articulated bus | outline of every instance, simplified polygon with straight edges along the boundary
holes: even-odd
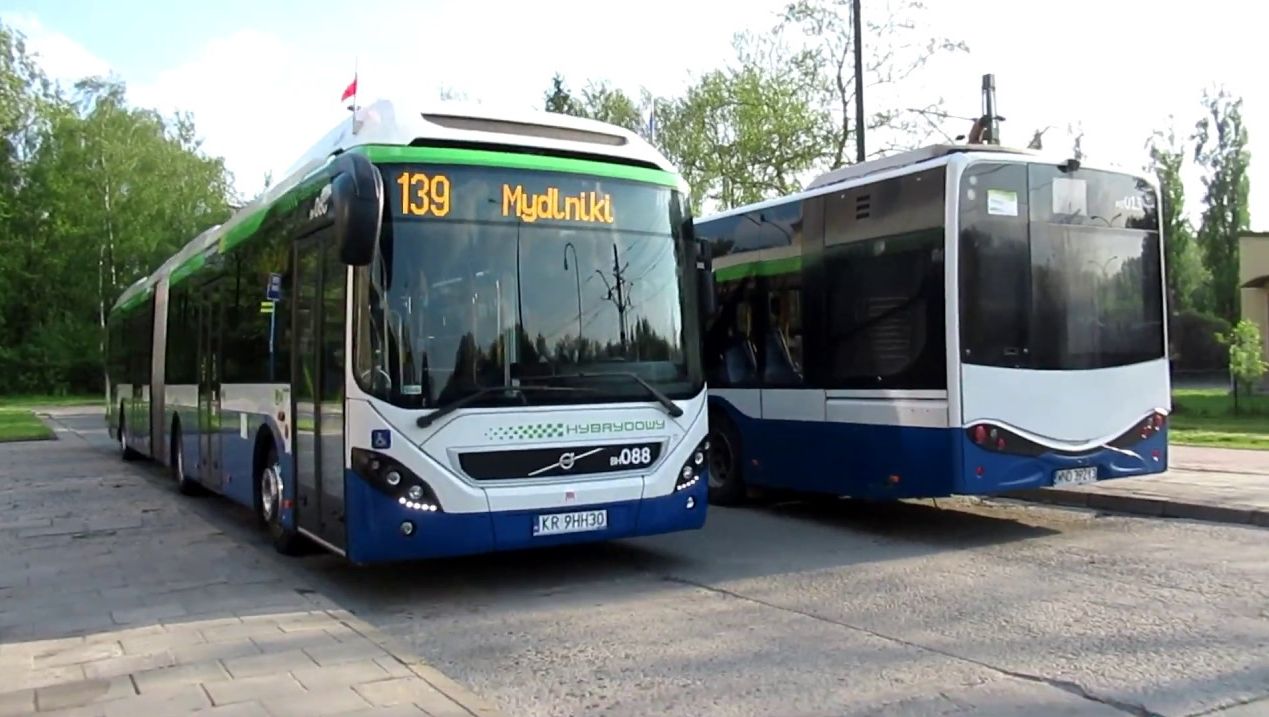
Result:
[[[210,491],[255,510],[280,552],[293,552],[308,540],[358,563],[488,552],[701,528],[707,511],[707,402],[700,355],[700,301],[712,299],[707,259],[693,237],[685,184],[667,160],[632,132],[606,124],[546,113],[502,115],[478,108],[417,108],[381,101],[357,110],[310,150],[281,182],[222,224],[203,233],[119,298],[108,321],[108,423],[125,459],[143,455],[169,466],[174,483],[186,494]]]
[[[1148,178],[992,145],[941,145],[844,168],[819,177],[798,194],[696,220],[696,235],[710,244],[716,291],[715,309],[706,317],[704,358],[711,408],[710,497],[717,504],[743,500],[749,487],[777,488],[874,500],[997,493],[1162,472],[1167,466],[1166,420],[1171,404],[1165,330],[1165,295],[1157,191]]]

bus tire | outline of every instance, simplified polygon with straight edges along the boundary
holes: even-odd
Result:
[[[179,421],[174,421],[171,433],[170,460],[169,464],[171,473],[176,483],[178,491],[183,495],[190,496],[201,494],[199,483],[189,478],[186,472],[183,457],[183,441]]]
[[[722,411],[711,411],[709,418],[710,422],[710,440],[708,490],[710,503],[720,505],[738,505],[744,502],[747,496],[747,489],[743,479],[741,442],[738,431]]]
[[[297,555],[302,551],[303,539],[295,530],[286,528],[281,521],[283,486],[276,449],[271,441],[257,470],[256,500],[259,516],[265,527],[276,550],[283,555]]]
[[[123,403],[120,404],[119,417],[117,432],[118,443],[122,460],[127,461],[131,461],[137,458],[139,454],[128,446],[127,441],[127,429]]]

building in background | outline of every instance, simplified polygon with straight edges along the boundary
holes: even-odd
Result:
[[[1240,316],[1254,322],[1259,328],[1262,339],[1262,352],[1269,361],[1269,232],[1247,232],[1240,236],[1239,251]],[[1261,385],[1269,387],[1269,376]]]

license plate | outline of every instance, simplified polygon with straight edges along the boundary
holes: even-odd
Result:
[[[1085,467],[1057,470],[1054,475],[1054,486],[1078,485],[1096,482],[1097,478],[1097,468],[1095,467]]]
[[[541,515],[537,516],[533,529],[533,536],[542,536],[604,530],[607,526],[607,510],[594,510],[576,512]]]

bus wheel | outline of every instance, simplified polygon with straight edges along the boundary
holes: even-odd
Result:
[[[730,421],[719,411],[710,414],[710,441],[708,486],[710,503],[721,505],[736,505],[743,502],[747,494],[742,472],[741,445],[738,433]]]
[[[172,431],[170,464],[170,468],[180,493],[187,496],[199,495],[199,485],[189,478],[185,470],[183,458],[183,442],[179,423],[174,423]]]
[[[275,548],[279,553],[290,555],[298,554],[301,548],[302,538],[297,532],[284,526],[281,520],[282,503],[284,498],[283,485],[276,449],[270,445],[264,463],[259,471],[257,490],[259,514],[269,533]]]
[[[121,404],[117,432],[121,458],[125,461],[130,461],[135,459],[139,455],[127,445],[127,440],[126,421],[124,417],[123,408]]]

